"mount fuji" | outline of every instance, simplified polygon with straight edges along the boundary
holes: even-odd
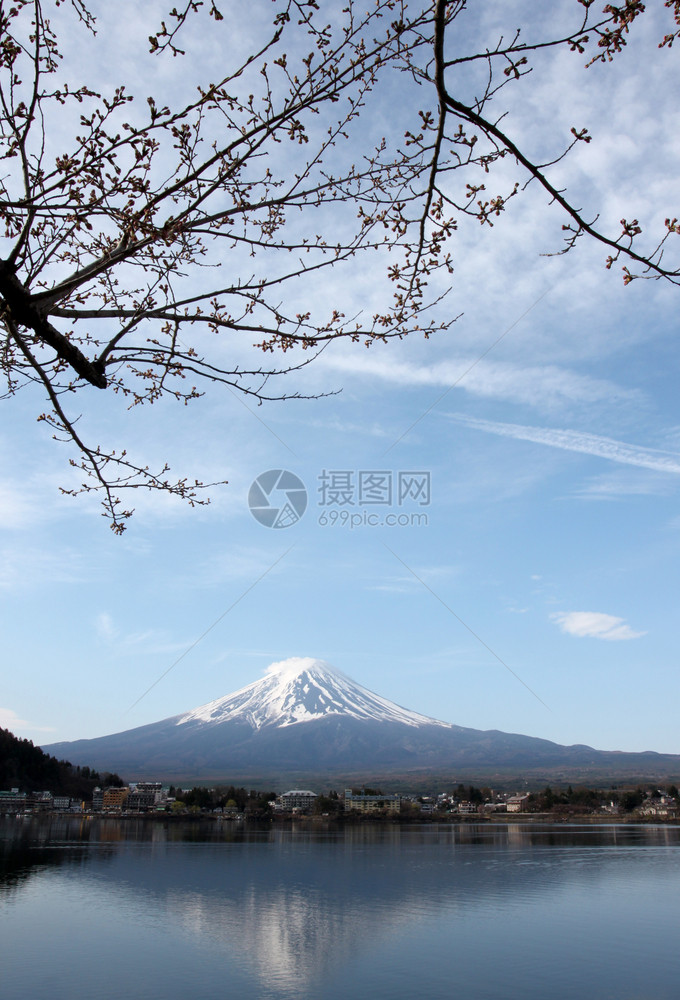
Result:
[[[522,776],[550,780],[579,780],[625,776],[641,780],[680,776],[680,756],[598,751],[583,745],[567,747],[533,737],[460,727],[413,712],[373,693],[321,660],[297,657],[270,665],[264,677],[235,692],[180,715],[106,737],[48,745],[43,750],[73,763],[116,772],[128,779],[239,781],[252,782],[346,780],[419,780],[446,775],[449,781],[476,778],[501,780]]]

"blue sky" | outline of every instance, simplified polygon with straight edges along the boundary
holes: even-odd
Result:
[[[62,497],[58,486],[69,484],[68,448],[53,442],[36,418],[43,405],[37,396],[7,400],[0,441],[0,575],[3,648],[0,724],[41,743],[102,735],[165,718],[226,694],[260,677],[269,663],[297,655],[325,659],[362,684],[408,708],[468,727],[511,731],[606,749],[680,751],[677,610],[679,552],[680,414],[678,407],[678,289],[644,280],[624,288],[619,269],[604,269],[605,250],[583,243],[569,256],[542,256],[560,247],[562,218],[531,188],[510,205],[491,232],[463,225],[453,245],[455,272],[441,315],[461,315],[448,333],[427,342],[415,336],[372,348],[336,342],[290,384],[308,393],[342,389],[337,396],[254,406],[230,393],[213,391],[189,408],[162,404],[130,414],[94,390],[79,403],[94,432],[193,477],[229,482],[213,490],[211,506],[191,510],[161,496],[134,495],[135,515],[121,539],[110,533],[95,501]],[[624,214],[652,227],[678,211],[677,53],[654,49],[660,26],[653,19],[613,65],[584,72],[582,58],[549,55],[509,109],[515,132],[535,148],[586,124],[595,138],[556,169],[556,178],[612,232]],[[261,526],[248,509],[248,491],[258,475],[274,468],[293,471],[307,487],[308,507],[299,522],[281,530]],[[336,297],[350,310],[370,308],[376,293],[372,272],[363,264],[309,285],[301,296],[314,303]],[[400,474],[428,474],[429,502],[360,503],[359,473],[390,474],[396,492]],[[345,504],[323,504],[322,475],[349,476]],[[403,515],[409,524],[366,524],[367,515]],[[484,17],[500,16],[501,4],[487,4]]]

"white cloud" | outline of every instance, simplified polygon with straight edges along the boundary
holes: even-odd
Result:
[[[17,542],[0,549],[0,589],[6,589],[14,592],[35,587],[49,587],[59,583],[68,585],[82,582],[90,578],[90,570],[82,553],[66,546],[57,548],[55,544],[51,549],[25,546]]]
[[[270,575],[278,575],[283,571],[291,571],[291,561],[287,558],[279,565],[275,554],[261,547],[249,546],[225,546],[221,550],[217,545],[214,551],[201,562],[197,563],[191,576],[192,584],[198,587],[214,588],[233,581],[241,581],[252,583]],[[241,496],[240,500],[245,510],[245,499]]]
[[[95,624],[96,630],[100,638],[107,641],[111,641],[118,635],[118,631],[110,614],[106,612],[102,612],[97,616]]]
[[[628,640],[638,638],[648,633],[645,632],[636,632],[621,618],[599,612],[558,612],[550,615],[551,620],[557,623],[562,631],[568,634],[580,637],[590,637],[613,641]]]
[[[453,576],[458,576],[461,572],[461,567],[454,565],[443,565],[439,566],[416,566],[409,575],[399,575],[391,576],[383,582],[366,586],[367,590],[401,593],[408,593],[419,587],[435,587],[444,582]]]
[[[281,661],[277,661],[270,664],[264,671],[265,676],[282,675],[288,675],[295,676],[300,670],[313,668],[318,665],[329,669],[333,669],[325,662],[312,657],[300,657],[294,656]]]
[[[401,577],[395,579],[393,583],[377,584],[368,586],[364,589],[375,591],[382,591],[390,593],[412,593],[416,581],[412,578]]]
[[[26,720],[19,718],[13,710],[0,707],[0,728],[8,729],[17,736],[20,731],[39,732],[55,732],[54,727],[40,726],[36,725]]]
[[[145,631],[128,634],[121,642],[121,649],[141,650],[146,655],[161,655],[166,654],[173,655],[181,651],[186,650],[193,640],[171,640],[163,630],[149,629]]]
[[[471,428],[498,435],[545,445],[565,450],[586,454],[616,462],[640,467],[663,473],[680,474],[680,455],[655,449],[630,444],[606,437],[569,429],[543,428],[506,423],[495,422],[468,417],[461,414],[447,414],[450,418]]]
[[[140,651],[147,655],[175,654],[186,649],[192,644],[193,639],[185,639],[181,641],[170,639],[165,630],[150,628],[143,631],[123,633],[107,611],[97,614],[95,621],[95,629],[100,639],[112,647],[118,654],[126,656],[131,650],[135,652]]]
[[[30,526],[44,514],[44,508],[36,504],[32,496],[27,496],[27,490],[16,487],[12,484],[4,483],[0,485],[0,526],[4,529],[14,529]]]
[[[632,470],[618,470],[610,474],[596,476],[579,485],[569,495],[585,501],[613,501],[632,496],[667,496],[674,492],[674,483],[662,475],[649,475],[647,470],[639,472]]]
[[[378,378],[400,385],[416,387],[425,386],[459,388],[475,396],[504,400],[540,408],[551,409],[568,404],[579,404],[639,399],[639,392],[624,389],[609,381],[585,375],[554,365],[526,365],[503,362],[479,361],[474,355],[451,358],[432,365],[421,365],[411,362],[397,360],[393,353],[388,356],[376,353],[368,356],[349,352],[344,354],[329,355],[320,362],[326,368],[363,377]]]
[[[60,495],[59,488],[64,478],[53,469],[50,457],[46,458],[42,452],[37,456],[32,442],[23,442],[24,454],[18,454],[23,448],[11,447],[3,437],[0,441],[1,467],[4,473],[9,469],[18,470],[20,474],[12,476],[3,475],[0,481],[0,531],[11,532],[28,529],[33,530],[45,525],[53,525],[68,515],[72,506],[69,498]],[[38,470],[28,468],[27,454],[35,457],[34,465],[40,465]]]
[[[377,421],[367,424],[353,423],[349,421],[341,420],[337,418],[326,420],[305,420],[306,427],[312,427],[327,432],[336,432],[346,436],[352,434],[368,435],[373,437],[384,438],[390,436],[385,428],[381,427]]]

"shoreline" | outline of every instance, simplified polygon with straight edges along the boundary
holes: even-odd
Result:
[[[330,816],[300,814],[240,816],[229,816],[200,813],[165,814],[157,813],[140,814],[44,812],[43,813],[1,814],[0,820],[13,820],[18,823],[29,821],[67,820],[93,822],[144,823],[172,825],[186,823],[209,825],[245,826],[262,825],[270,826],[295,824],[307,827],[317,826],[408,825],[441,825],[445,826],[476,825],[506,826],[513,825],[609,825],[680,826],[680,817],[622,815],[527,813],[472,815],[441,814],[421,816],[361,814]]]

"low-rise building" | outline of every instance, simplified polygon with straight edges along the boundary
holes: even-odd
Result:
[[[102,811],[120,811],[122,808],[129,794],[129,787],[119,787],[111,786],[104,789],[102,800]]]
[[[352,789],[346,789],[344,795],[345,809],[363,812],[372,812],[385,811],[391,813],[399,813],[401,810],[401,796],[398,794],[384,795],[380,794],[353,794]]]
[[[50,791],[34,792],[31,797],[32,803],[31,801],[32,806],[35,811],[48,811],[54,809],[54,797]]]
[[[134,786],[130,788],[129,794],[125,802],[125,808],[128,811],[139,812],[146,812],[154,809],[160,804],[165,802],[163,787],[161,782],[137,782]]]
[[[649,797],[643,802],[639,809],[640,814],[644,816],[651,816],[661,818],[673,818],[677,816],[677,805],[674,798],[664,795],[656,798]]]
[[[0,813],[7,812],[25,811],[28,803],[28,798],[26,792],[19,792],[19,788],[13,788],[6,791],[0,791]]]
[[[517,813],[525,811],[527,805],[529,800],[529,793],[526,793],[508,797],[506,804],[507,813]]]

